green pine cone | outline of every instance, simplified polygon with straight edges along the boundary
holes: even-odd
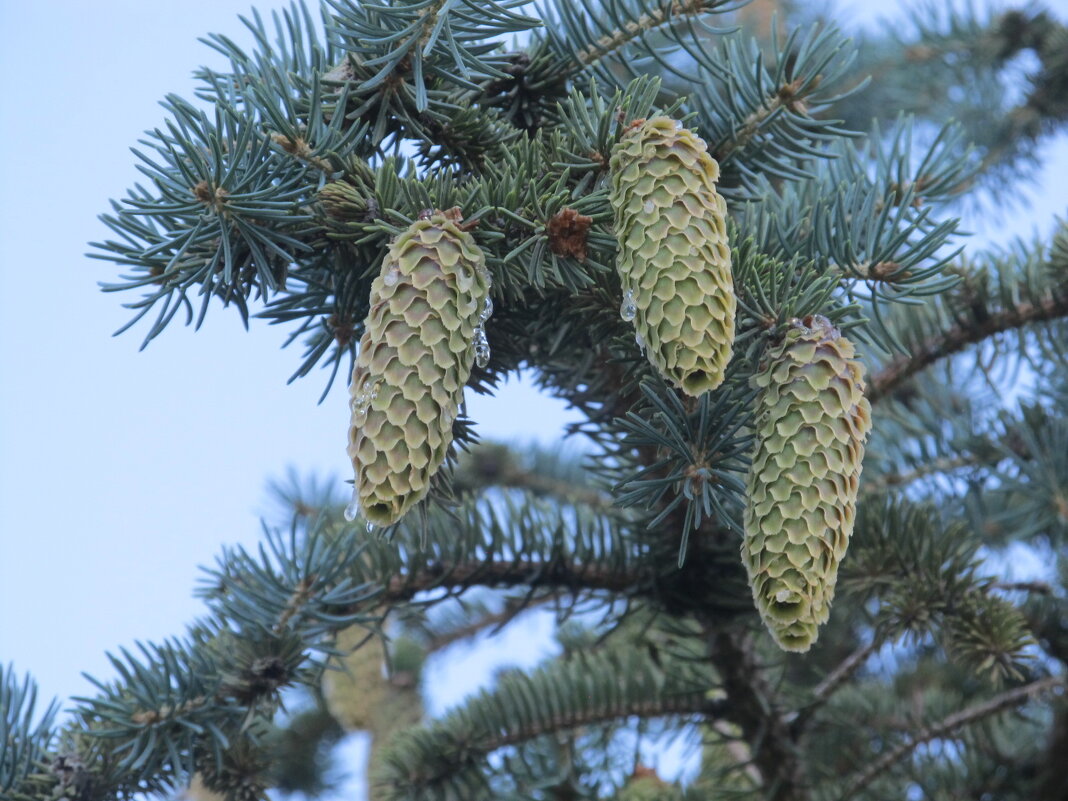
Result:
[[[853,528],[856,497],[866,438],[871,425],[869,403],[864,395],[863,365],[855,358],[854,346],[823,316],[794,320],[782,344],[770,350],[768,362],[753,379],[761,390],[755,423],[756,445],[748,478],[748,503],[745,513],[742,553],[757,606],[766,625],[783,650],[805,652],[818,637],[818,626],[827,620],[840,561],[844,557]]]
[[[445,459],[452,437],[453,424],[478,351],[479,364],[489,355],[483,325],[489,313],[489,276],[482,251],[456,221],[458,214],[437,212],[414,223],[391,244],[380,273],[371,284],[370,308],[350,384],[351,410],[348,451],[355,470],[353,502],[345,514],[351,520],[360,512],[369,523],[390,526],[428,493],[431,479]]]
[[[378,635],[369,636],[368,631],[357,626],[353,626],[338,633],[336,646],[345,655],[333,658],[329,669],[323,672],[321,688],[324,700],[329,712],[346,731],[370,730],[374,715],[388,693],[388,682],[383,674],[383,667],[386,661],[384,640]]]
[[[660,373],[689,395],[697,396],[720,385],[730,358],[734,334],[736,303],[726,229],[726,203],[716,190],[719,168],[701,139],[666,116],[633,124],[614,148],[610,159],[612,203],[619,246],[617,265],[624,295],[621,315],[635,324],[636,338]]]

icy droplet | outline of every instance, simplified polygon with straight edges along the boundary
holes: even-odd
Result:
[[[635,319],[637,312],[637,308],[632,290],[627,290],[624,295],[620,310],[620,315],[623,320],[629,322]]]
[[[392,266],[382,277],[383,284],[388,287],[394,286],[399,282],[400,276],[400,269],[396,266]]]
[[[358,495],[357,491],[354,488],[352,499],[344,511],[344,517],[346,521],[352,522],[360,515],[360,509]]]
[[[352,398],[350,406],[354,424],[361,424],[365,421],[369,409],[372,403],[378,396],[378,382],[376,381],[370,385],[361,387]]]
[[[445,428],[451,427],[456,417],[456,409],[447,404],[440,409],[440,419],[442,427]]]
[[[485,368],[489,362],[491,353],[489,343],[484,329],[481,324],[475,330],[474,340],[475,362],[479,368]]]
[[[492,298],[487,296],[480,312],[479,319],[481,323],[485,323],[489,319],[493,312],[494,308]]]
[[[655,206],[652,200],[648,200],[644,202],[643,209],[646,214],[653,213],[654,209],[655,211]]]

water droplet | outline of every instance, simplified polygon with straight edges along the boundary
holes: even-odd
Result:
[[[650,214],[654,212],[655,206],[652,200],[646,200],[643,206],[644,213]]]
[[[352,499],[344,511],[344,517],[346,521],[351,522],[355,520],[360,515],[360,510],[358,494],[354,487]]]
[[[643,354],[645,353],[646,345],[645,341],[640,333],[635,333],[635,340],[638,347]]]
[[[637,312],[637,308],[632,290],[627,290],[624,295],[620,308],[620,314],[622,319],[629,322],[635,319]]]
[[[400,276],[400,271],[398,267],[392,266],[382,277],[382,281],[385,286],[390,287],[394,286],[399,282]]]
[[[494,308],[492,298],[487,296],[483,305],[479,318],[481,323],[485,323],[492,315]]]
[[[456,409],[450,405],[447,404],[440,409],[440,421],[443,428],[447,428],[451,427],[456,417]]]
[[[475,331],[474,339],[475,361],[476,365],[480,368],[485,368],[489,363],[491,353],[489,343],[483,327],[480,324]]]
[[[371,384],[362,386],[352,397],[350,404],[350,408],[354,424],[361,424],[365,421],[369,409],[372,403],[378,397],[378,382],[376,381]]]

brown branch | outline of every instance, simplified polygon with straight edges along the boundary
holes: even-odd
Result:
[[[906,380],[937,361],[994,335],[1032,323],[1052,320],[1068,315],[1068,293],[1034,303],[1024,303],[993,314],[983,321],[972,325],[957,325],[942,334],[931,338],[909,357],[898,357],[872,377],[868,392],[869,402],[875,403],[892,392]]]
[[[559,714],[548,720],[535,723],[498,736],[481,740],[476,747],[487,753],[546,734],[562,730],[568,730],[629,717],[651,718],[690,714],[699,714],[707,716],[716,716],[724,714],[728,703],[723,700],[708,700],[703,692],[684,695],[673,695],[660,698],[652,698],[612,707],[589,709],[569,715]]]
[[[1045,595],[1052,595],[1054,591],[1052,586],[1049,583],[1040,581],[1029,581],[1013,582],[997,581],[992,584],[990,588],[1008,591],[1021,591]]]
[[[466,624],[432,636],[426,643],[427,651],[433,652],[446,648],[460,641],[474,637],[488,628],[502,628],[519,615],[537,605],[549,602],[557,598],[555,592],[541,597],[528,600],[524,598],[511,598],[507,600],[503,609],[498,612],[488,613]]]
[[[935,459],[928,464],[903,473],[894,473],[872,479],[868,481],[859,488],[862,493],[878,492],[890,488],[910,484],[914,481],[936,474],[947,472],[965,467],[976,466],[984,462],[977,455],[968,455],[949,458]]]
[[[889,751],[863,771],[838,800],[847,801],[854,798],[881,774],[909,755],[919,746],[969,724],[990,716],[1021,703],[1042,692],[1064,685],[1064,680],[1058,676],[1052,676],[1002,693],[984,702],[948,716],[941,721],[921,729],[907,740]]]
[[[712,660],[723,681],[723,688],[726,694],[724,715],[739,726],[752,751],[752,761],[763,779],[768,801],[800,801],[808,796],[803,787],[803,764],[787,719],[777,707],[776,700],[751,652],[750,644],[735,633],[721,632],[714,635],[712,641]]]
[[[767,100],[765,105],[748,115],[729,141],[713,154],[721,166],[736,152],[745,148],[760,130],[765,121],[780,109],[785,107],[793,111],[804,111],[805,107],[804,100],[796,96],[803,78],[799,78],[793,82],[779,87],[775,94]],[[813,86],[818,82],[814,81]]]
[[[799,736],[808,720],[815,711],[827,702],[830,698],[845,682],[849,680],[871,655],[879,650],[884,643],[883,637],[876,636],[872,641],[851,653],[821,681],[813,691],[813,700],[788,718],[795,736]]]
[[[643,34],[656,28],[669,23],[682,16],[697,16],[710,10],[707,0],[688,0],[684,2],[675,2],[669,3],[654,11],[642,15],[636,20],[629,21],[622,27],[602,37],[593,45],[578,51],[574,56],[577,62],[585,67],[620,49]]]
[[[642,576],[633,572],[620,572],[577,564],[515,560],[516,561],[462,563],[429,567],[410,575],[396,576],[388,581],[383,596],[375,599],[376,603],[394,600],[408,600],[418,593],[444,587],[452,589],[463,589],[475,586],[493,587],[523,585],[529,587],[555,587],[571,590],[605,590],[621,593],[641,587],[645,582]]]

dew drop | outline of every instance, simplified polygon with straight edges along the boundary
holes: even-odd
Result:
[[[635,319],[637,312],[637,308],[632,290],[627,290],[624,295],[620,308],[620,315],[623,320],[629,322]]]
[[[489,364],[491,354],[488,339],[481,323],[475,330],[474,340],[475,362],[479,368],[484,368]]]
[[[369,409],[372,403],[378,396],[378,382],[376,381],[369,386],[366,385],[360,388],[352,398],[350,404],[350,408],[354,424],[361,424],[365,421]]]
[[[352,522],[360,515],[360,509],[357,491],[354,488],[352,499],[344,511],[344,517],[347,522]]]
[[[443,428],[451,428],[456,417],[456,409],[450,405],[447,404],[440,409],[440,421]]]
[[[390,287],[394,286],[399,282],[400,276],[399,267],[393,266],[382,277],[382,281],[385,286]]]
[[[492,315],[494,308],[492,298],[487,296],[480,312],[479,319],[481,323],[485,323]]]

